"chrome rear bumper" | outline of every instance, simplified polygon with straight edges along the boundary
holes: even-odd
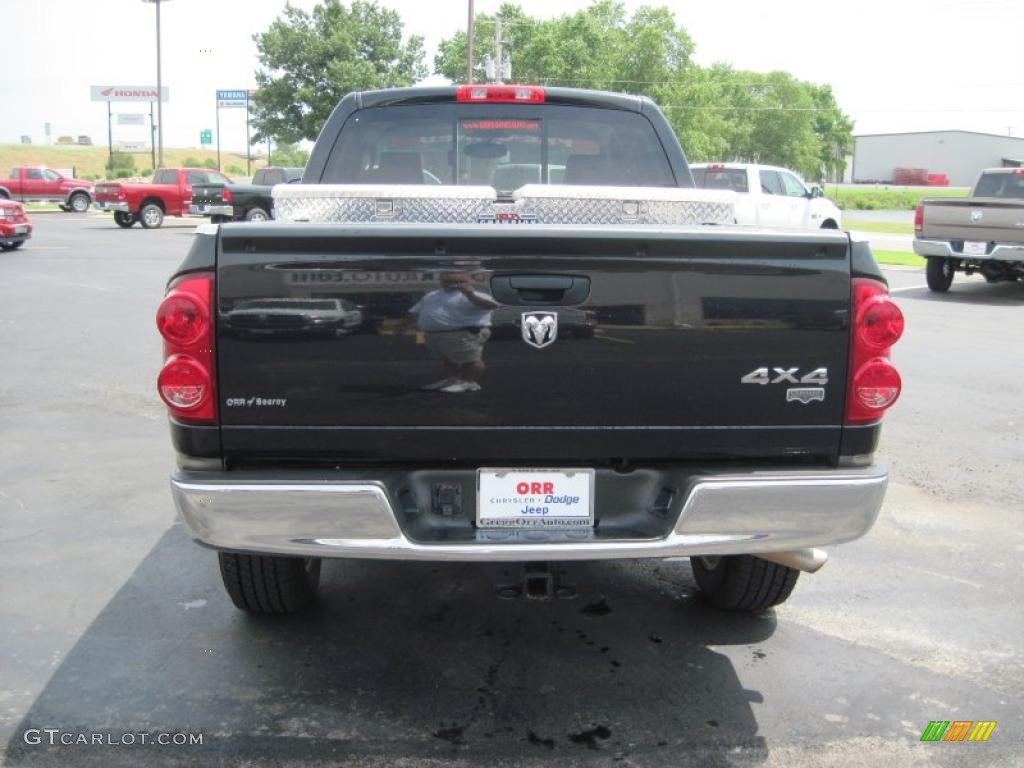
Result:
[[[889,477],[883,465],[852,469],[758,472],[703,475],[695,478],[672,531],[661,539],[608,539],[586,532],[478,530],[474,541],[437,543],[413,541],[402,532],[386,489],[378,482],[324,480],[323,472],[295,473],[286,482],[255,473],[178,471],[171,478],[172,493],[186,529],[195,540],[214,548],[283,555],[433,561],[491,561],[580,560],[780,552],[844,542],[860,537],[871,528],[880,510]]]
[[[232,217],[234,213],[234,209],[232,205],[190,204],[189,209],[190,215],[197,216],[208,216],[215,215]]]
[[[973,261],[984,261],[988,260],[1024,262],[1024,245],[1004,244],[995,243],[987,254],[967,254],[953,249],[952,245],[949,241],[914,238],[913,249],[915,253],[921,256],[936,256],[948,258],[966,259]]]
[[[126,202],[94,201],[93,206],[100,210],[110,212],[130,212],[130,205]]]

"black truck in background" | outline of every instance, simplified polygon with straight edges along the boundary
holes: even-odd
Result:
[[[302,178],[303,168],[268,167],[256,170],[250,184],[219,184],[195,185],[192,191],[192,200],[189,211],[193,215],[210,217],[213,223],[221,223],[229,221],[241,221],[262,222],[273,218],[273,200],[271,192],[274,185],[294,182]]]
[[[801,571],[816,571],[827,557],[819,547],[853,540],[871,529],[883,501],[889,473],[875,457],[883,415],[900,394],[900,377],[888,358],[904,324],[868,247],[840,231],[778,230],[734,226],[726,193],[694,189],[685,156],[663,114],[646,98],[561,88],[477,85],[348,94],[322,129],[301,183],[276,187],[277,222],[200,228],[157,313],[166,359],[158,379],[178,460],[170,486],[184,525],[194,539],[217,550],[224,585],[238,609],[259,613],[293,612],[314,598],[322,558],[545,563],[566,560],[689,557],[698,586],[714,606],[756,612],[785,601]],[[316,334],[311,305],[340,300],[389,320],[362,334]],[[247,317],[244,334],[235,325],[240,308],[287,302],[291,312]],[[592,317],[587,334],[558,332]]]

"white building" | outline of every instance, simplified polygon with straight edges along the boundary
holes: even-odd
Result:
[[[931,173],[947,174],[951,186],[972,186],[982,169],[994,167],[1024,167],[1024,138],[959,130],[938,131],[861,135],[855,137],[854,159],[852,172],[853,182],[893,182],[895,169],[921,169]]]

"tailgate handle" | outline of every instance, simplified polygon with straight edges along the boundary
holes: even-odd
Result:
[[[518,305],[550,304],[559,305],[573,305],[583,303],[590,294],[590,281],[589,277],[558,275],[505,275],[491,277],[491,288],[494,298],[503,304]]]

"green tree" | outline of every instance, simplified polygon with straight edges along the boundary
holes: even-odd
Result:
[[[294,167],[304,167],[308,160],[310,152],[294,144],[282,143],[273,147],[271,154],[272,161],[275,166]]]
[[[308,12],[287,3],[282,17],[274,21],[268,31],[255,35],[259,64],[253,121],[256,131],[254,142],[269,137],[277,141],[293,142],[303,139],[313,140],[339,100],[350,91],[411,85],[426,75],[422,37],[414,35],[403,41],[403,24],[398,13],[383,8],[371,0],[353,0],[348,8],[338,0],[325,0]]]
[[[519,6],[507,2],[497,11],[503,22],[502,37],[512,64],[512,81],[621,91],[649,96],[663,108],[691,161],[737,160],[790,166],[812,180],[820,178],[822,171],[836,172],[837,154],[841,160],[852,144],[852,122],[838,107],[830,87],[801,81],[784,72],[761,73],[736,70],[722,63],[704,68],[693,63],[694,43],[669,8],[641,6],[629,17],[623,4],[614,0],[596,0],[586,9],[551,19],[535,19],[525,15]],[[461,31],[441,42],[434,63],[435,72],[459,83],[465,79],[466,35]],[[478,15],[474,55],[474,80],[486,81],[484,62],[494,55],[494,16]]]
[[[676,77],[688,66],[694,44],[668,9],[642,7],[630,18],[621,2],[598,0],[584,10],[552,19],[534,19],[525,15],[519,6],[508,3],[502,5],[497,14],[502,19],[505,50],[512,63],[512,81],[560,85],[653,94],[658,84]],[[465,80],[466,34],[461,31],[441,42],[434,62],[436,72],[457,83]],[[495,16],[480,14],[476,19],[477,32],[474,43],[474,80],[485,81],[485,62],[495,54],[494,38]]]
[[[854,121],[838,107],[830,85],[817,85],[808,83],[807,86],[818,109],[815,115],[815,132],[821,143],[821,166],[829,178],[841,179],[845,171],[846,157],[852,152]]]
[[[105,167],[109,171],[126,170],[135,169],[135,158],[130,154],[116,150],[114,150],[108,160]]]

